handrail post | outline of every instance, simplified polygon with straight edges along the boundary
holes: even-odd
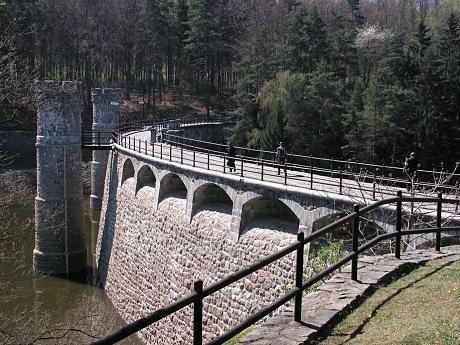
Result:
[[[402,192],[400,189],[397,193],[398,201],[397,200],[396,219],[396,230],[397,232],[396,237],[395,250],[395,254],[396,258],[400,259],[401,253],[401,246],[402,216]]]
[[[181,146],[181,164],[183,164],[183,146]]]
[[[101,138],[100,137],[101,133],[102,132],[98,131],[98,146],[101,146]]]
[[[147,139],[145,142],[145,153],[147,156]]]
[[[209,149],[207,152],[207,170],[211,169],[210,168],[210,158]]]
[[[301,322],[302,297],[303,274],[304,260],[304,234],[302,231],[297,234],[297,239],[299,246],[297,249],[296,258],[296,288],[299,289],[295,297],[294,321]]]
[[[226,157],[224,153],[223,158],[223,172],[226,173]]]
[[[193,345],[202,345],[202,341],[203,319],[203,280],[199,280],[194,283],[194,290],[196,294],[196,299],[194,303],[194,309],[193,314],[194,312],[193,325]]]
[[[264,163],[262,159],[261,164],[261,181],[264,181]]]
[[[441,238],[442,214],[442,193],[438,193],[437,210],[437,222],[436,241],[436,251],[440,252],[441,244]]]
[[[352,259],[351,276],[352,280],[357,281],[358,261],[358,237],[359,233],[360,213],[360,207],[357,203],[354,206],[354,211],[356,215],[353,224],[353,244],[352,244],[354,255]]]
[[[373,200],[376,200],[376,176],[374,173],[373,178]]]
[[[310,169],[310,189],[313,190],[313,168],[311,164]]]
[[[339,190],[339,194],[342,195],[343,181],[343,172],[344,171],[340,170],[340,183]]]
[[[284,184],[287,185],[287,164],[285,160],[284,165]]]
[[[243,177],[244,175],[244,161],[243,157],[245,156],[242,156],[241,159],[241,167],[240,176]]]
[[[459,192],[460,184],[457,180],[455,192],[455,200],[458,200],[459,196]],[[457,202],[455,205],[455,209],[454,214],[457,214],[458,212],[458,208],[459,204]]]
[[[170,141],[169,152],[169,160],[172,161],[172,145]]]
[[[163,145],[164,144],[160,143],[160,159],[164,158],[163,157]]]

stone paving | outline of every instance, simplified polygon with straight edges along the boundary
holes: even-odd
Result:
[[[443,247],[440,253],[433,250],[417,251],[401,254],[401,260],[396,259],[393,254],[365,257],[359,260],[358,281],[356,282],[350,279],[351,266],[347,266],[328,280],[314,292],[304,296],[302,303],[302,323],[295,322],[293,315],[293,304],[281,314],[272,318],[267,322],[259,326],[244,339],[240,344],[249,345],[266,345],[270,344],[287,345],[307,344],[322,330],[341,316],[346,311],[355,306],[368,294],[380,284],[404,270],[421,265],[431,260],[443,258],[446,262],[460,260],[460,246]]]

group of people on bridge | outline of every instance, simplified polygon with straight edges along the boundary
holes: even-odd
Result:
[[[416,157],[415,152],[411,152],[409,156],[405,158],[405,161],[403,169],[404,174],[406,175],[408,179],[407,190],[409,191],[412,189],[416,175],[417,170],[420,166],[417,158]],[[285,176],[287,172],[286,162],[287,164],[287,153],[282,141],[276,149],[274,166],[278,167],[277,168],[277,174],[280,175],[282,168],[284,171]],[[227,149],[227,165],[229,169],[230,173],[236,172],[235,159],[236,161],[236,150],[235,146],[231,143],[229,143]]]

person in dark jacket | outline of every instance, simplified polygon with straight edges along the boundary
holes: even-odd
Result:
[[[228,146],[227,151],[227,157],[228,157],[227,161],[227,165],[229,168],[230,172],[232,172],[236,171],[235,164],[236,150],[232,143],[231,142]]]
[[[404,171],[407,175],[409,184],[408,185],[407,190],[410,191],[414,182],[414,180],[416,176],[417,169],[418,169],[420,165],[415,155],[415,152],[411,152],[410,156],[409,157],[405,159]]]
[[[280,141],[279,146],[276,151],[276,160],[278,164],[277,166],[278,170],[278,175],[280,175],[280,170],[282,165],[284,168],[284,172],[286,175],[286,164],[285,166],[286,160],[286,151],[284,147],[282,141],[281,143]]]

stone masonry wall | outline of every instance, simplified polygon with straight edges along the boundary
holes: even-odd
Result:
[[[119,187],[122,169],[123,155],[111,152],[107,172],[97,249],[99,275],[111,300],[121,315],[127,322],[131,322],[192,292],[194,280],[202,279],[206,286],[270,254],[295,241],[295,236],[287,233],[264,229],[260,222],[236,242],[230,237],[231,206],[218,203],[203,205],[189,224],[185,214],[186,202],[183,193],[169,195],[159,203],[158,210],[153,209],[155,189],[151,186],[142,187],[135,196],[135,178],[129,178]],[[259,271],[204,300],[204,338],[208,341],[245,319],[283,294],[283,288],[294,282],[295,257],[292,255]],[[189,307],[138,333],[142,340],[149,344],[192,344],[192,307]],[[160,188],[157,180],[156,188]]]

